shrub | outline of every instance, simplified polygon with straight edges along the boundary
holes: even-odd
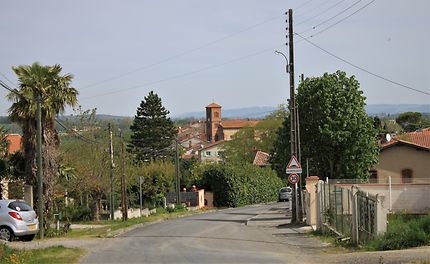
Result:
[[[420,246],[428,244],[430,241],[430,215],[420,217],[399,215],[393,215],[390,220],[387,232],[373,240],[368,243],[367,248],[371,250],[392,250],[401,249]]]
[[[75,221],[90,220],[91,218],[91,211],[88,207],[84,206],[78,206],[73,205],[66,207],[64,213],[63,220],[71,221]]]
[[[251,204],[275,201],[278,197],[278,191],[284,184],[274,171],[268,168],[260,168],[251,164],[227,165],[214,164],[208,167],[203,174],[203,184],[205,188],[214,192],[214,206],[223,206],[236,207]]]

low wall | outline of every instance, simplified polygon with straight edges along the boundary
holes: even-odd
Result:
[[[203,189],[200,189],[202,190],[187,192],[180,192],[180,203],[184,203],[185,204],[189,207],[191,207],[189,206],[201,208],[205,206],[205,193]],[[174,192],[171,192],[167,193],[166,198],[168,204],[175,204],[176,202],[176,193]]]
[[[140,208],[129,208],[127,214],[128,214],[128,218],[135,218],[139,217],[144,216],[146,217],[150,215],[152,210],[151,211],[147,208],[142,209],[142,214],[140,214]],[[116,210],[114,213],[114,219],[122,219],[122,211],[120,210]]]
[[[389,208],[391,202],[391,212],[401,212],[413,214],[424,214],[430,212],[430,184],[392,184],[391,189],[391,201],[390,198],[389,184],[353,184],[363,191],[374,195],[385,196],[385,203],[387,203],[387,208]],[[343,187],[350,188],[351,185],[343,184],[339,184]]]

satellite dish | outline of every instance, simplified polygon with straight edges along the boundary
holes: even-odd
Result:
[[[391,136],[388,132],[385,136],[386,141],[389,142],[390,142],[391,138]]]

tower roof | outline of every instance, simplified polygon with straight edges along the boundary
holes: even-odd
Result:
[[[208,105],[207,104],[206,108],[221,108],[221,106],[215,103],[212,103]]]

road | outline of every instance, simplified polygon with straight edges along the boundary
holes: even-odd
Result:
[[[275,236],[260,225],[278,224],[277,221],[287,222],[287,203],[279,203],[275,204],[234,209],[230,209],[171,220],[134,230],[114,239],[109,240],[82,260],[82,263],[203,263],[300,263],[300,253],[280,242],[279,236]],[[249,219],[257,216],[261,216],[263,211],[267,212],[266,216],[255,221]]]

